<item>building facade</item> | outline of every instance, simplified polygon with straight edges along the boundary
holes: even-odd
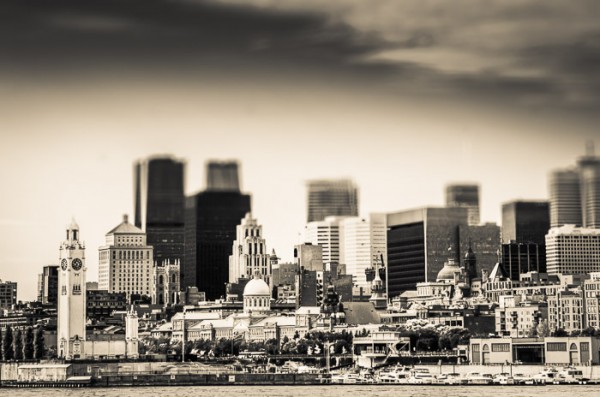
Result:
[[[365,271],[373,266],[374,261],[380,262],[380,255],[382,255],[387,262],[386,225],[386,218],[385,214],[370,214],[368,218],[351,217],[343,219],[340,223],[340,263],[345,264],[346,268],[346,274],[351,275],[353,279],[354,289],[353,295],[370,294],[371,282],[367,280]]]
[[[387,271],[386,278],[388,297],[392,298],[408,290],[416,290],[416,283],[435,280],[438,273],[442,268],[450,253],[454,254],[456,258],[460,257],[459,237],[459,225],[468,226],[468,210],[464,208],[436,208],[426,207],[387,215],[386,221],[387,227]]]
[[[0,280],[0,308],[7,309],[11,308],[15,304],[17,303],[17,282],[5,281]]]
[[[232,246],[236,236],[236,228],[242,218],[251,211],[251,200],[249,195],[228,191],[204,191],[186,199],[185,248],[185,255],[182,272],[182,287],[196,287],[206,293],[206,298],[210,300],[217,299],[225,295],[225,285],[229,279],[229,258]]]
[[[579,173],[573,169],[568,170],[556,170],[551,173],[549,179],[550,203],[551,227],[559,227],[568,224],[572,224],[578,226],[582,225],[581,201],[579,179]]]
[[[358,216],[358,189],[352,180],[345,179],[337,180],[312,180],[307,182],[307,222],[322,221],[329,216]]]
[[[340,263],[340,223],[346,218],[330,216],[321,221],[309,222],[305,228],[305,241],[309,242],[313,245],[317,245],[322,247],[322,252],[323,262],[325,266],[333,263],[337,265]]]
[[[147,244],[146,234],[142,230],[128,222],[128,217],[125,215],[121,223],[106,234],[106,244],[99,248],[99,289],[111,292],[124,292],[130,302],[132,295],[137,295],[151,297],[153,289],[153,247]]]
[[[154,259],[160,263],[164,260],[183,260],[184,246],[184,177],[185,163],[178,159],[167,157],[156,157],[136,163],[134,167],[135,191],[135,226],[146,232],[147,244],[154,248]]]
[[[38,275],[38,294],[37,301],[45,305],[56,305],[58,297],[58,282],[59,266],[55,265],[51,265],[43,267],[43,272]]]
[[[462,207],[468,209],[468,225],[478,225],[480,222],[480,212],[479,185],[475,184],[452,184],[446,186],[446,206],[451,208],[454,207]]]
[[[251,214],[247,213],[239,225],[236,226],[236,238],[232,245],[231,254],[229,257],[229,283],[235,283],[239,278],[251,279],[256,274],[260,274],[262,279],[271,286],[271,255],[268,253],[265,239],[262,230],[262,225],[259,225],[256,219],[252,218]]]
[[[550,229],[546,237],[547,267],[548,274],[582,274],[596,272],[600,271],[600,229],[584,228],[579,228],[572,225],[567,225]]]
[[[167,260],[163,260],[161,264],[154,262],[153,271],[153,276],[152,303],[155,304],[162,305],[165,307],[181,303],[180,302],[180,293],[181,289],[180,280],[180,261],[178,260],[171,261]]]

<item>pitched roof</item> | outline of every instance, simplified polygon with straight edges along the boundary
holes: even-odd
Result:
[[[130,223],[129,224],[127,220],[124,220],[124,221],[114,228],[107,233],[107,235],[114,234],[144,234],[144,231]]]
[[[490,274],[488,280],[492,280],[500,278],[508,278],[508,274],[501,264],[497,262]]]

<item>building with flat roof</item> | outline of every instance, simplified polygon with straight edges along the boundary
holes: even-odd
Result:
[[[418,282],[434,281],[450,255],[457,259],[461,256],[460,245],[459,225],[468,226],[468,208],[440,208],[426,207],[389,214],[386,219],[387,229],[387,271],[386,278],[388,297],[392,298],[407,290],[415,290]]]
[[[346,179],[334,179],[330,180],[312,180],[307,182],[307,222],[322,221],[329,216],[358,216],[358,189],[352,180]]]
[[[564,226],[550,229],[546,237],[547,271],[550,274],[582,274],[600,271],[600,229],[584,228],[575,227],[574,225],[566,225]]]
[[[45,267],[44,265],[43,272],[38,275],[38,294],[37,301],[43,304],[53,305],[57,305],[58,293],[58,273],[59,265],[50,265]]]
[[[154,157],[139,161],[134,166],[134,180],[135,198],[134,225],[146,233],[147,243],[154,248],[154,259],[160,263],[164,260],[183,260],[184,244],[184,180],[185,162],[175,158],[167,156],[163,157]]]
[[[468,208],[468,225],[478,225],[480,222],[480,202],[479,195],[480,189],[478,184],[451,184],[446,186],[446,206],[451,208],[454,207]]]
[[[13,305],[17,303],[17,282],[5,281],[0,280],[0,308],[9,309]]]

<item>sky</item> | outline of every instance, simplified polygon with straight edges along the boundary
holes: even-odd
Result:
[[[288,261],[306,219],[306,179],[350,177],[360,188],[360,213],[391,212],[427,205],[444,205],[444,185],[454,182],[475,182],[481,184],[481,215],[484,222],[500,222],[501,203],[517,199],[547,199],[547,174],[554,169],[572,166],[590,139],[600,146],[600,4],[596,1],[467,1],[388,0],[356,1],[128,0],[52,1],[6,0],[0,3],[0,182],[0,279],[19,282],[18,299],[35,299],[37,276],[45,265],[56,264],[65,227],[75,217],[87,246],[88,280],[97,280],[97,248],[104,243],[105,233],[133,211],[133,161],[153,155],[169,154],[186,161],[186,194],[192,194],[205,188],[204,164],[209,160],[240,160],[242,189],[252,195],[253,214],[263,226],[267,245]]]

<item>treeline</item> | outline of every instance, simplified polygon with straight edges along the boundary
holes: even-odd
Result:
[[[186,342],[186,355],[194,351],[199,355],[205,355],[217,357],[222,357],[239,354],[244,351],[255,352],[264,352],[269,355],[284,354],[321,354],[329,343],[331,354],[340,354],[352,352],[352,334],[345,331],[339,332],[332,332],[312,331],[301,337],[297,331],[291,339],[286,335],[279,343],[277,339],[270,339],[263,342],[224,338],[216,340],[206,340],[202,339]],[[140,354],[181,354],[181,342],[171,343],[170,338],[165,337],[157,339],[146,339],[140,346]]]
[[[1,358],[4,361],[10,361],[31,360],[43,358],[45,351],[44,332],[42,327],[37,327],[35,330],[31,327],[27,327],[24,332],[19,328],[6,327],[0,334]]]

